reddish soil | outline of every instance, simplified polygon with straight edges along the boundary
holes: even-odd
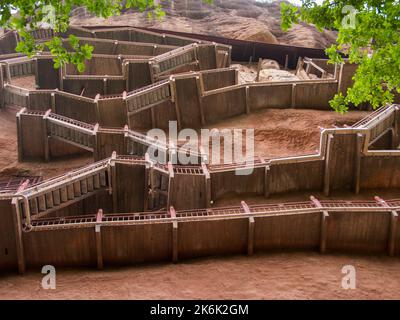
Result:
[[[174,299],[374,299],[400,299],[400,272],[400,260],[395,258],[334,255],[321,255],[317,253],[272,253],[267,255],[257,255],[253,257],[240,256],[223,258],[204,259],[183,262],[175,265],[171,264],[150,265],[118,269],[108,269],[104,271],[88,270],[58,270],[57,275],[57,289],[52,291],[41,289],[42,275],[39,270],[29,273],[22,277],[14,275],[0,275],[0,299]],[[356,290],[345,290],[341,288],[342,267],[350,264],[356,268]]]
[[[25,88],[29,90],[36,90],[35,77],[33,76],[22,76],[24,77],[12,78],[11,84],[20,87]]]
[[[255,156],[263,156],[269,158],[311,154],[318,153],[320,140],[320,128],[325,128],[342,127],[345,125],[351,125],[363,118],[367,116],[368,112],[352,111],[343,115],[330,111],[307,110],[291,109],[265,109],[248,115],[244,115],[225,120],[205,128],[210,129],[216,128],[220,130],[225,129],[254,129],[255,140],[254,143],[254,152]],[[221,143],[221,158],[222,160],[223,144]],[[245,146],[245,137],[243,132],[243,146]]]

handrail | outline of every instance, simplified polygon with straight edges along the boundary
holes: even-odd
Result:
[[[318,206],[312,201],[294,202],[252,205],[247,205],[248,211],[242,206],[221,207],[202,209],[176,211],[173,217],[169,211],[146,212],[105,214],[99,222],[94,215],[59,218],[40,218],[32,221],[32,227],[29,231],[37,231],[62,228],[76,228],[91,227],[96,225],[103,226],[118,226],[137,225],[153,223],[170,223],[173,221],[190,221],[224,219],[234,219],[250,217],[260,217],[319,213],[326,211],[331,212],[374,212],[383,214],[400,210],[400,199],[394,199],[390,200],[385,200],[385,207],[377,201],[367,201],[319,200]]]

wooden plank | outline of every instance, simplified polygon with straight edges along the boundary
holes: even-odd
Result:
[[[53,202],[55,206],[56,206],[60,205],[61,201],[60,192],[60,190],[55,190],[51,193],[53,193]]]
[[[82,194],[81,189],[81,185],[79,181],[75,182],[73,184],[74,193],[74,197],[80,197]]]
[[[67,184],[67,192],[68,198],[69,200],[73,200],[75,196],[74,193],[74,188],[73,184],[69,184],[68,186]]]
[[[46,204],[46,200],[45,195],[42,195],[38,197],[38,203],[40,212],[41,211],[45,211],[47,209]]]
[[[292,85],[292,90],[291,103],[291,107],[294,108],[296,107],[296,85],[294,82]]]
[[[91,176],[86,179],[87,189],[88,192],[92,192],[94,189],[93,176]]]
[[[360,187],[361,167],[362,148],[363,146],[364,136],[361,134],[357,134],[356,141],[355,163],[354,176],[354,192],[359,195]]]
[[[113,210],[114,212],[118,212],[118,199],[117,176],[115,161],[111,161],[110,165],[111,181],[111,187],[110,189],[112,193],[112,198]],[[124,179],[124,177],[120,177],[120,179]]]
[[[173,258],[172,256],[173,263],[177,263],[178,261],[178,223],[177,221],[173,221]]]
[[[199,76],[196,77],[196,82],[198,97],[199,109],[201,121],[201,123],[204,127],[206,124],[206,122],[204,113],[203,98],[202,100],[203,92],[202,86],[201,84],[202,82]]]
[[[327,240],[327,230],[329,214],[327,211],[323,211],[321,214],[321,222],[320,241],[320,253],[324,253],[326,252]]]
[[[389,232],[388,241],[388,252],[389,256],[393,256],[395,255],[396,243],[396,234],[398,222],[398,214],[396,211],[392,211],[391,214],[390,228]]]
[[[87,185],[87,181],[88,180],[84,179],[80,181],[81,187],[81,192],[82,194],[86,194],[88,191]]]
[[[246,114],[250,114],[251,113],[250,106],[250,99],[249,86],[246,86],[245,89],[245,102]]]
[[[53,194],[51,191],[45,194],[46,202],[46,207],[49,208],[53,208],[54,206],[53,198]]]
[[[31,212],[33,215],[39,213],[38,205],[37,200],[37,198],[33,198],[29,200],[30,208]]]
[[[95,227],[95,237],[96,247],[97,263],[97,267],[99,270],[103,269],[104,265],[103,261],[102,242],[101,226],[102,225],[98,224]],[[103,216],[103,210],[100,209],[97,214],[96,221],[98,223],[102,222]]]
[[[254,245],[255,227],[255,221],[254,217],[249,217],[248,226],[248,243],[247,254],[250,256],[254,254]]]
[[[100,181],[100,186],[103,187],[107,186],[106,173],[107,172],[103,171],[99,173]]]
[[[101,187],[100,184],[100,174],[97,174],[93,176],[93,181],[94,189],[99,189]]]
[[[24,249],[22,235],[22,227],[21,214],[19,206],[19,202],[17,198],[13,198],[12,201],[13,219],[15,231],[17,257],[18,271],[21,274],[25,273],[26,268],[25,259]]]
[[[270,194],[270,189],[269,176],[270,166],[266,165],[268,166],[265,166],[264,179],[264,197],[268,198]]]
[[[60,191],[61,198],[61,202],[67,202],[68,200],[68,195],[67,186],[66,188],[65,186],[61,188]]]
[[[324,194],[327,196],[329,196],[330,190],[330,159],[332,155],[331,154],[331,149],[334,137],[332,134],[329,134],[327,138],[326,156],[325,160],[324,177]]]

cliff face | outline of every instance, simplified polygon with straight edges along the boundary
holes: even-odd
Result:
[[[81,11],[77,10],[71,22],[76,25],[125,25],[151,27],[187,32],[207,34],[247,40],[320,48],[325,48],[335,41],[336,33],[331,31],[318,32],[315,27],[303,23],[295,26],[288,32],[282,32],[280,25],[280,1],[266,2],[251,0],[214,0],[212,5],[205,4],[200,0],[165,0],[161,2],[167,14],[162,20],[148,19],[146,13],[128,10],[117,17],[113,17],[107,20],[86,15]]]

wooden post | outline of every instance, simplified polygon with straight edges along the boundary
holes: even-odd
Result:
[[[330,190],[330,162],[331,152],[332,142],[334,138],[335,137],[331,134],[329,134],[327,138],[327,143],[325,159],[324,178],[324,194],[327,196],[329,196]]]
[[[151,107],[150,110],[151,120],[152,128],[156,128],[156,121],[154,107]]]
[[[395,114],[394,125],[392,131],[392,148],[393,150],[397,150],[399,146],[400,141],[399,140],[399,133],[400,125],[399,127],[400,115],[400,111],[398,107],[396,105],[395,110]]]
[[[146,163],[145,168],[145,173],[144,192],[144,204],[143,202],[144,211],[147,211],[149,208],[149,180],[152,185],[153,167],[153,165],[151,161],[148,153],[146,153],[145,156]]]
[[[257,69],[257,73],[256,82],[259,82],[260,80],[260,75],[262,64],[262,58],[259,58]]]
[[[97,214],[96,221],[98,224],[95,225],[95,237],[96,245],[97,263],[97,267],[100,271],[104,266],[103,262],[102,243],[101,227],[100,223],[102,222],[103,216],[103,211],[104,210],[100,209]]]
[[[6,73],[6,78],[5,83],[10,84],[11,84],[12,79],[11,78],[10,66],[9,65],[6,61],[4,65]]]
[[[343,73],[344,65],[342,62],[340,65],[338,79],[338,91],[336,92],[340,93],[342,90],[342,81]]]
[[[358,133],[356,139],[356,147],[355,160],[354,181],[354,192],[359,195],[360,187],[361,165],[362,149],[363,145],[364,137],[362,134]]]
[[[254,254],[254,236],[255,224],[255,220],[253,216],[250,216],[248,219],[248,236],[247,255],[249,255],[250,256]],[[241,201],[241,205],[243,209],[246,214],[251,214],[251,212],[248,206],[245,201]]]
[[[23,143],[22,129],[21,118],[21,114],[22,114],[26,111],[26,107],[22,109],[17,113],[16,117],[17,133],[17,140],[18,146],[17,144],[18,150],[18,162],[22,162],[24,160]]]
[[[95,109],[96,118],[96,122],[99,123],[101,122],[100,110],[99,105],[100,94],[97,94],[94,99]]]
[[[107,95],[108,93],[108,83],[107,78],[104,78],[103,81],[103,95]]]
[[[206,124],[204,112],[203,100],[202,95],[203,97],[204,89],[202,84],[203,82],[201,78],[200,80],[200,76],[196,76],[195,78],[196,82],[197,93],[199,106],[200,120],[202,125],[205,126]]]
[[[392,211],[391,214],[390,228],[389,232],[388,241],[388,252],[389,256],[393,256],[395,255],[396,243],[396,234],[398,222],[398,214],[396,211]]]
[[[178,130],[181,130],[182,122],[180,110],[180,108],[177,97],[176,80],[173,78],[171,78],[170,82],[171,92],[174,98],[173,100],[174,102],[175,109],[177,121],[177,124]]]
[[[117,55],[118,51],[117,52],[118,48],[118,40],[115,40],[114,42],[113,51],[113,55]],[[120,59],[120,56],[117,57]]]
[[[268,198],[270,194],[270,190],[269,177],[270,166],[266,165],[265,167],[264,176],[264,197]]]
[[[55,92],[52,92],[51,95],[51,112],[53,113],[57,113],[56,106]]]
[[[65,78],[64,74],[67,73],[63,71],[66,71],[63,69],[67,67],[64,66],[61,66],[59,69],[59,81],[60,81],[59,85],[59,89],[62,91],[64,91],[64,82]]]
[[[148,64],[150,77],[151,79],[151,83],[155,83],[157,79],[156,78],[154,72],[153,66],[153,62],[151,61],[149,61]]]
[[[39,88],[39,84],[38,86],[39,81],[38,68],[38,59],[36,56],[34,59],[35,62],[34,67],[35,84],[35,89],[38,90]]]
[[[388,242],[387,246],[388,250],[388,254],[389,256],[393,256],[395,255],[396,243],[396,234],[398,222],[398,214],[395,210],[391,210],[391,215],[389,228],[388,235]],[[390,209],[391,208],[387,203],[386,201],[381,198],[377,196],[376,195],[375,200],[382,206]]]
[[[99,125],[97,122],[94,127],[93,134],[93,140],[94,138],[93,147],[93,155],[94,161],[97,161],[99,158],[99,139],[98,137]]]
[[[205,163],[203,161],[201,165],[205,176],[205,188],[206,202],[206,206],[204,207],[209,208],[211,205],[211,182],[210,173]]]
[[[226,68],[228,64],[229,54],[226,52],[224,55],[222,62],[222,67],[220,68]]]
[[[3,71],[3,66],[0,62],[0,108],[3,108],[5,106],[4,93],[4,86]]]
[[[47,119],[50,113],[51,113],[51,109],[49,109],[45,114],[43,117],[43,133],[44,145],[44,156],[45,162],[48,162],[50,159],[50,150],[49,143],[50,137],[48,134],[48,121]]]
[[[174,219],[172,223],[173,223],[173,227],[172,248],[172,259],[173,263],[177,263],[178,261],[178,222],[176,219],[176,212],[174,208],[174,207],[171,206],[169,212],[171,216],[172,219]]]
[[[327,226],[329,215],[330,214],[326,211],[323,211],[321,214],[321,222],[320,241],[320,253],[324,253],[326,252],[327,234]]]
[[[284,70],[288,70],[288,68],[289,58],[287,54],[286,53],[285,58]]]
[[[292,108],[296,108],[296,85],[294,82],[292,85],[291,105]]]
[[[13,216],[14,229],[16,241],[17,262],[18,268],[18,272],[21,274],[25,273],[26,267],[25,259],[23,242],[22,235],[22,219],[19,205],[20,205],[18,198],[13,198],[11,204],[12,204]]]
[[[321,204],[318,199],[317,199],[313,196],[311,196],[310,199],[314,204],[316,207],[321,209],[321,221],[320,238],[320,242],[319,247],[320,253],[325,253],[326,251],[327,237],[327,227],[329,215],[328,211],[324,210],[323,211],[323,206]]]
[[[246,106],[245,104],[246,110],[246,114],[250,114],[251,110],[250,109],[250,101],[249,86],[246,86],[245,89],[245,96],[246,96],[245,100]]]
[[[113,209],[114,213],[117,213],[118,211],[118,203],[117,184],[117,177],[115,161],[111,161],[110,163],[111,185],[110,189],[112,193],[113,205]],[[112,154],[111,160],[115,160],[116,158],[116,154],[115,150]]]
[[[167,204],[168,202],[168,207],[170,207],[172,206],[171,201],[171,191],[173,190],[174,174],[173,166],[171,162],[168,162],[169,179],[168,192],[168,199]]]
[[[254,254],[254,244],[255,226],[255,220],[253,216],[249,217],[248,234],[248,247],[247,254],[250,256]]]

